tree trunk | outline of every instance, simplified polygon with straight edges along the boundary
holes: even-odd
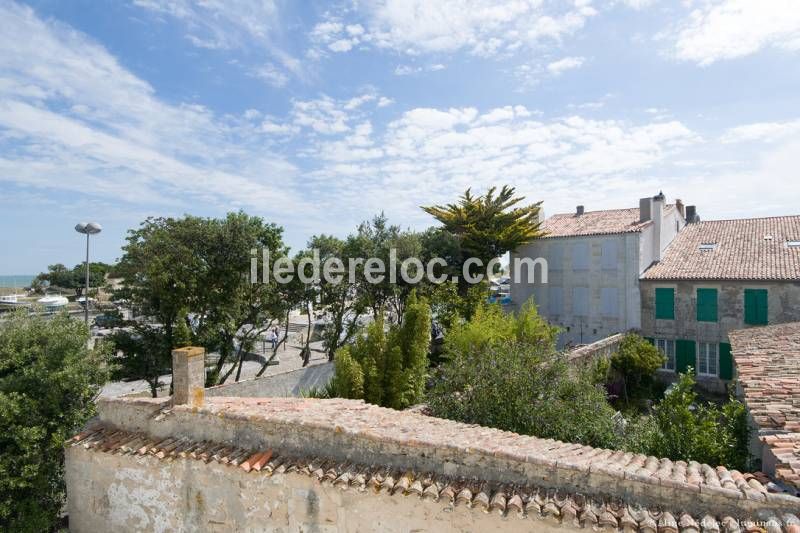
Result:
[[[310,362],[310,337],[312,325],[312,307],[309,305],[307,305],[307,331],[303,349],[302,353],[303,361],[302,367],[306,367]]]

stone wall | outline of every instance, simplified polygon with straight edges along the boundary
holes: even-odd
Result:
[[[622,527],[627,519],[634,531],[660,521],[690,524],[702,520],[755,520],[800,513],[800,499],[784,494],[771,494],[756,478],[725,469],[542,439],[367,405],[359,401],[285,398],[207,398],[202,406],[174,405],[163,399],[101,399],[97,422],[66,447],[67,483],[71,529],[94,532],[99,523],[120,524],[115,530],[312,530],[350,531],[382,524],[389,530],[429,530],[456,531],[505,529],[510,516],[549,517],[569,531],[581,525]],[[340,495],[325,486],[325,480],[346,490]],[[440,509],[421,503],[427,493]],[[313,482],[290,475],[295,472],[317,479]],[[474,508],[498,513],[488,516],[475,513]]]
[[[580,363],[592,361],[601,357],[610,358],[618,349],[621,342],[625,335],[621,333],[604,338],[589,345],[582,346],[568,352],[567,357],[570,362],[576,363]]]
[[[206,389],[206,395],[213,397],[221,396],[236,397],[282,397],[291,396],[298,397],[314,388],[321,389],[329,382],[333,375],[333,363],[330,362],[273,375],[234,383],[220,385]]]

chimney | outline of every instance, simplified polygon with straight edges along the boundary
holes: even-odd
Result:
[[[687,223],[693,223],[699,220],[699,218],[696,212],[696,206],[692,205],[690,206],[686,206],[686,216],[685,218]]]
[[[582,205],[578,205],[576,208],[576,216],[580,216],[584,214],[584,206]]]
[[[173,405],[179,405],[188,404],[192,407],[198,407],[202,406],[204,399],[205,371],[205,350],[201,347],[185,347],[172,350],[173,376]]]
[[[685,208],[684,204],[681,199],[676,199],[675,201],[675,205],[678,211],[683,218],[686,219],[686,215]]]
[[[639,210],[640,208],[640,217],[639,222],[645,222],[651,219],[651,213],[652,199],[649,197],[640,199]]]
[[[653,261],[660,261],[661,257],[662,243],[663,210],[666,203],[666,199],[662,191],[659,194],[653,197],[652,202],[653,236]]]

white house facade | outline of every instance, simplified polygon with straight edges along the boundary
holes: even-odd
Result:
[[[511,298],[514,306],[518,308],[531,299],[549,322],[562,328],[558,346],[586,344],[619,332],[641,328],[641,303],[638,278],[650,265],[659,260],[665,248],[685,225],[688,211],[691,218],[695,216],[693,206],[685,207],[679,199],[673,204],[667,204],[664,195],[660,193],[654,197],[641,199],[639,208],[586,211],[579,205],[575,213],[558,214],[548,218],[541,224],[546,236],[511,253]],[[535,279],[530,281],[526,267],[518,260],[544,258],[547,262],[547,283],[540,275],[537,266]]]

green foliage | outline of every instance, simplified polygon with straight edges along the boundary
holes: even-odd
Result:
[[[637,334],[627,334],[622,340],[618,349],[612,356],[610,362],[611,368],[619,378],[623,381],[625,398],[638,398],[651,396],[651,389],[652,379],[655,373],[664,363],[665,359],[663,354],[649,342]]]
[[[334,375],[332,379],[332,388],[336,397],[355,399],[359,399],[363,397],[364,391],[364,375],[360,365],[350,354],[350,348],[346,346],[338,350],[335,364]]]
[[[102,347],[92,351],[87,348],[88,333],[82,321],[74,320],[63,314],[47,319],[18,312],[0,324],[0,426],[3,430],[0,434],[0,531],[48,531],[54,526],[64,502],[63,459],[63,443],[82,427],[94,412],[94,398],[107,377],[106,354]]]
[[[427,367],[427,357],[430,338],[430,307],[425,299],[418,299],[412,290],[406,304],[402,325],[391,326],[387,335],[382,311],[373,323],[368,326],[366,334],[358,338],[353,345],[341,348],[335,357],[334,388],[337,397],[363,398],[366,402],[398,409],[402,409],[421,401],[423,397]],[[359,383],[363,384],[361,395],[355,396]]]
[[[80,263],[69,269],[62,264],[58,263],[53,265],[48,265],[48,271],[39,274],[35,279],[33,285],[35,290],[39,291],[43,290],[45,283],[51,287],[61,289],[74,290],[78,296],[82,295],[86,283],[85,274],[85,263]],[[90,287],[96,288],[102,286],[105,280],[105,276],[111,268],[109,265],[101,262],[90,262],[89,279]]]
[[[485,269],[489,261],[532,241],[544,234],[540,228],[539,216],[541,202],[522,207],[518,206],[525,198],[516,196],[514,187],[505,186],[495,195],[496,188],[491,186],[485,195],[474,196],[468,188],[455,204],[429,206],[421,208],[440,222],[444,230],[458,238],[460,250],[459,271],[468,257],[480,258]],[[462,294],[466,291],[466,283],[462,280],[460,290]]]
[[[470,321],[456,325],[448,334],[444,345],[449,359],[440,367],[435,386],[428,394],[428,404],[434,415],[470,423],[475,423],[530,435],[608,447],[616,442],[612,417],[614,412],[606,401],[604,389],[596,385],[594,375],[587,369],[570,367],[566,359],[555,350],[557,328],[550,327],[538,314],[534,305],[527,305],[516,315],[504,313],[498,305],[480,306]]]
[[[685,461],[696,461],[713,465],[724,465],[728,467],[743,470],[748,468],[750,460],[748,449],[749,435],[745,409],[742,403],[732,397],[722,408],[700,402],[694,390],[695,376],[690,372],[680,376],[676,384],[654,408],[652,416],[640,418],[629,427],[625,447],[630,451]]]
[[[528,344],[512,340],[491,342],[485,348],[457,355],[443,365],[434,388],[428,393],[428,405],[435,416],[502,429],[519,433],[603,447],[613,447],[617,441],[612,417],[615,412],[606,401],[604,390],[593,383],[590,375],[582,370],[573,371],[563,356],[557,353],[545,342]]]
[[[134,323],[123,329],[116,330],[109,339],[120,356],[115,358],[115,364],[112,370],[112,378],[116,380],[129,379],[143,379],[148,383],[152,397],[157,397],[158,389],[164,384],[159,380],[160,376],[169,373],[171,366],[171,356],[166,355],[172,351],[164,346],[165,336],[159,327],[141,323]]]

